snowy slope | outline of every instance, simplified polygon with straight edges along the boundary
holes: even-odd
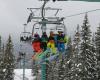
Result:
[[[14,80],[23,80],[23,69],[15,69],[14,71],[15,75]],[[35,77],[32,77],[31,70],[32,69],[25,69],[25,80],[34,80]]]

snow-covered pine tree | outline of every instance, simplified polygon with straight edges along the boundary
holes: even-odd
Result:
[[[68,73],[69,75],[70,64],[72,63],[67,63],[70,61],[72,54],[72,44],[71,37],[70,37],[67,45],[68,49],[66,51],[65,57],[62,58],[61,54],[59,57],[59,60],[56,64],[56,69],[55,67],[56,71],[56,77],[54,77],[54,80],[69,80],[68,77],[69,77]]]
[[[68,50],[71,54],[72,52],[72,40],[70,36],[67,44],[68,48]]]
[[[56,60],[56,62],[53,62],[51,66],[52,66],[52,69],[50,70],[52,70],[50,74],[51,80],[58,80],[58,72],[59,64]]]
[[[66,66],[66,71],[67,69],[66,73],[67,73],[65,76],[65,80],[78,80],[78,78],[77,73],[78,75],[77,70],[77,66],[79,62],[78,59],[79,53],[80,39],[80,35],[81,37],[80,32],[79,25],[77,25],[77,30],[75,32],[75,37],[74,38],[72,48],[73,46],[72,51],[69,61],[67,61]]]
[[[13,44],[11,38],[11,36],[9,36],[5,49],[4,58],[4,62],[3,60],[4,64],[4,79],[2,80],[14,80],[14,61],[13,48]]]
[[[3,58],[0,54],[0,80],[4,80],[4,67]]]
[[[0,49],[0,80],[3,80],[4,72],[3,73],[4,66],[3,62],[4,64],[3,59],[4,50],[3,52],[4,48],[4,47]],[[0,45],[1,43],[1,35],[0,37]],[[1,44],[0,46],[1,48]]]
[[[64,58],[63,55],[59,55],[59,61],[56,62],[55,67],[52,68],[54,76],[53,74],[53,80],[67,80],[65,78],[66,72],[68,69],[68,67],[66,71],[66,67],[65,69],[68,59],[69,61],[71,56],[70,52],[72,51],[71,38],[69,38],[68,46],[68,50],[67,50]]]
[[[50,77],[50,75],[51,67],[49,62],[47,60],[46,63],[46,80],[50,80],[51,75]]]
[[[76,28],[75,36],[73,41],[73,52],[75,52],[76,51],[78,53],[78,50],[79,50],[80,37],[81,37],[80,28],[79,25],[77,25],[77,29]],[[74,51],[74,50],[76,50]]]
[[[53,79],[54,77],[54,64],[50,62],[47,61],[46,68],[46,80],[55,80]]]
[[[3,55],[5,52],[5,46],[3,42],[2,51]]]
[[[1,42],[2,44],[1,39],[1,35],[0,38],[0,53],[1,51],[1,46],[2,48],[1,44],[2,46]]]
[[[95,35],[95,39],[96,49],[97,61],[97,70],[98,76],[98,80],[100,80],[100,23],[99,26],[97,29],[97,31]]]
[[[78,70],[77,71],[78,75],[77,75],[79,80],[96,80],[96,78],[94,74],[95,72],[96,59],[95,52],[93,52],[92,48],[93,50],[93,44],[91,42],[91,33],[90,26],[88,21],[88,17],[87,14],[86,14],[84,19],[81,33],[82,37],[81,45],[80,49],[79,64],[77,66]],[[76,80],[78,79],[73,79]]]
[[[68,48],[66,51],[65,59],[63,60],[68,61],[69,61],[72,55],[73,55],[73,51],[72,40],[70,36],[69,38],[67,46]]]
[[[93,68],[94,67],[93,71],[94,69],[93,73],[94,77],[95,80],[98,80],[98,75],[97,71],[98,73],[97,66],[97,54],[96,49],[95,38],[95,34],[93,32],[92,39],[92,45],[91,50],[94,54],[94,61],[96,62],[92,63]]]
[[[58,74],[58,80],[63,80],[65,76],[65,66],[64,59],[62,57],[59,61]]]
[[[35,63],[37,62],[34,60],[32,62],[32,76],[35,76],[36,77],[35,80],[40,80],[40,76],[39,69],[39,65]]]

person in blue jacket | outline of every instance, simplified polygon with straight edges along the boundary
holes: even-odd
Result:
[[[64,52],[65,50],[65,43],[68,42],[65,35],[64,35],[62,31],[58,31],[57,42],[57,47],[59,52]]]

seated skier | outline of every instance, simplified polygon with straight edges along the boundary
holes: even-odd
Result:
[[[54,35],[54,34],[51,30],[50,35],[48,41],[47,46],[51,51],[54,55],[56,52],[55,42]]]
[[[55,46],[56,48],[57,46],[57,38],[58,34],[54,34]]]
[[[32,43],[33,49],[35,53],[33,56],[34,59],[38,54],[42,52],[41,45],[41,41],[39,35],[37,33],[34,35],[34,39]]]
[[[46,33],[46,32],[43,32],[41,39],[41,46],[44,52],[47,48],[48,37]]]
[[[41,52],[42,51],[41,46],[41,41],[39,35],[37,33],[34,35],[34,39],[32,43],[34,51],[35,52]]]
[[[64,35],[62,31],[58,31],[57,42],[57,47],[59,52],[64,52],[65,50],[65,44],[67,41],[67,37],[66,39],[65,33]]]

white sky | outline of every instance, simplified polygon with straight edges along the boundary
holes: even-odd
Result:
[[[22,30],[23,32],[23,24],[26,23],[27,19],[28,16],[30,12],[26,9],[32,7],[40,7],[42,6],[42,2],[40,2],[37,0],[0,0],[0,35],[4,36],[3,37],[3,39],[7,38],[7,37],[10,33],[14,38],[15,39],[19,40],[19,36],[21,32]],[[96,3],[97,2],[77,2],[67,1],[65,2],[58,2],[52,3],[54,2],[50,2],[46,5],[49,7],[54,7],[63,9],[61,13],[58,15],[65,17],[63,16],[68,16],[74,14],[87,11],[90,10],[99,9],[100,7],[100,2]],[[84,18],[84,14],[81,15],[67,18],[66,17],[65,24],[66,24],[68,33],[72,33],[75,29],[77,25],[78,24],[82,25],[82,23]],[[96,28],[100,22],[100,11],[96,11],[96,12],[89,13],[88,15],[89,17],[89,21],[92,27],[91,27],[93,32],[94,30],[95,32]]]

